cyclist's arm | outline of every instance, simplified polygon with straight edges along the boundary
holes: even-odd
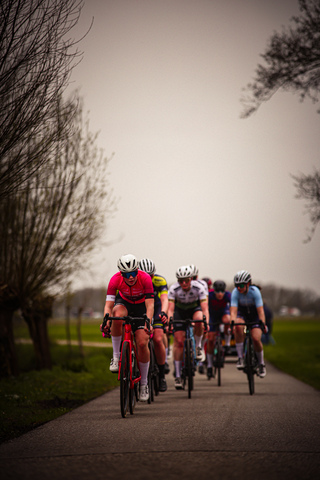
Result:
[[[161,311],[165,312],[166,314],[168,311],[168,294],[166,293],[162,293],[160,294],[161,306]]]
[[[257,307],[257,311],[259,319],[264,323],[265,326],[266,324],[265,314],[263,306],[259,306],[261,307]]]
[[[175,301],[169,299],[168,302],[168,317],[170,321],[170,318],[174,316]]]
[[[208,301],[206,300],[202,300],[200,303],[201,308],[204,315],[205,315],[207,324],[209,325],[209,316]]]
[[[145,300],[146,310],[146,314],[150,321],[153,317],[154,313],[154,298],[146,298]]]
[[[104,316],[108,313],[111,317],[112,313],[112,310],[115,302],[111,300],[107,300],[105,304],[104,311]]]
[[[237,312],[238,308],[235,306],[230,306],[230,321],[232,321],[236,322],[237,316]]]

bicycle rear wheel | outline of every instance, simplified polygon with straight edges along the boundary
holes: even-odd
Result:
[[[120,381],[120,400],[121,414],[123,418],[125,418],[128,410],[129,402],[130,378],[130,359],[129,342],[123,342],[121,357]]]
[[[215,373],[217,380],[218,386],[221,386],[221,370],[223,363],[223,353],[222,348],[221,339],[219,336],[216,340],[215,348],[214,350],[215,354],[214,361],[215,369]]]
[[[193,389],[193,352],[192,348],[191,339],[187,339],[186,342],[185,360],[186,372],[186,376],[188,380],[188,398],[191,398],[191,393]]]
[[[253,343],[251,338],[250,336],[246,338],[245,343],[245,364],[246,372],[248,380],[250,396],[254,394],[254,354]]]

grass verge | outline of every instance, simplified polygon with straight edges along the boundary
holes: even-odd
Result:
[[[319,390],[320,390],[320,353],[319,349],[320,331],[320,319],[318,318],[299,317],[298,319],[287,318],[279,319],[275,319],[274,324],[273,335],[276,345],[266,345],[264,348],[265,354],[265,358],[278,368],[283,371],[308,384]]]
[[[71,354],[67,348],[53,344],[51,352],[54,365],[52,370],[43,370],[39,371],[33,370],[34,357],[32,345],[17,345],[19,363],[23,372],[17,377],[0,380],[0,442],[14,438],[59,416],[97,397],[118,385],[117,376],[109,372],[109,366],[112,349],[104,348],[84,347],[84,359],[78,354],[78,349],[73,347]]]

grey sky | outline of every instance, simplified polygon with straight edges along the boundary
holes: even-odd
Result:
[[[117,258],[126,252],[153,259],[159,273],[164,275],[170,283],[175,280],[176,267],[193,262],[199,267],[200,275],[223,279],[229,283],[238,269],[249,269],[255,281],[289,287],[310,288],[320,294],[320,228],[310,244],[303,244],[309,223],[302,201],[294,198],[295,191],[290,173],[309,172],[319,164],[319,117],[316,106],[289,93],[278,93],[253,116],[247,120],[240,119],[242,90],[252,79],[257,65],[272,33],[288,23],[293,14],[298,14],[298,2],[293,0],[90,0],[85,6],[77,32],[85,31],[94,17],[92,30],[79,46],[84,52],[84,61],[74,70],[72,88],[79,87],[89,114],[91,131],[99,131],[98,144],[108,157],[114,152],[110,167],[110,182],[120,200],[117,211],[106,232],[106,240],[115,240],[121,236],[122,240],[100,250],[92,259],[92,272],[83,272],[74,286],[106,285],[111,275],[116,272]]]

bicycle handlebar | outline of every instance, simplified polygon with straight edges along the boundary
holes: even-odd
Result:
[[[113,317],[108,315],[110,314],[106,314],[104,317],[103,322],[101,326],[101,330],[104,337],[110,338],[110,329],[109,327],[109,332],[105,334],[104,332],[104,328],[105,328],[108,321],[109,320],[110,320],[112,324],[112,320],[120,321],[120,320],[125,322],[126,323],[130,323],[136,321],[145,321],[145,324],[146,322],[148,329],[149,334],[150,332],[150,326],[151,324],[149,319],[145,313],[144,316],[140,317],[125,316],[121,317]],[[111,323],[110,326],[111,328]]]
[[[233,327],[236,326],[245,326],[249,327],[249,329],[253,327],[253,326],[258,324],[260,329],[264,332],[266,328],[266,324],[261,320],[259,318],[259,321],[255,321],[247,322],[244,323],[231,321],[230,323],[231,327],[231,332],[233,331]]]
[[[203,318],[198,320],[199,319],[194,320],[189,318],[188,319],[174,320],[174,318],[172,317],[170,317],[169,325],[170,327],[174,325],[175,324],[180,324],[185,322],[189,327],[192,323],[203,323],[204,325],[205,332],[203,333],[206,333],[208,329],[208,325],[207,324],[205,315],[203,315]]]

